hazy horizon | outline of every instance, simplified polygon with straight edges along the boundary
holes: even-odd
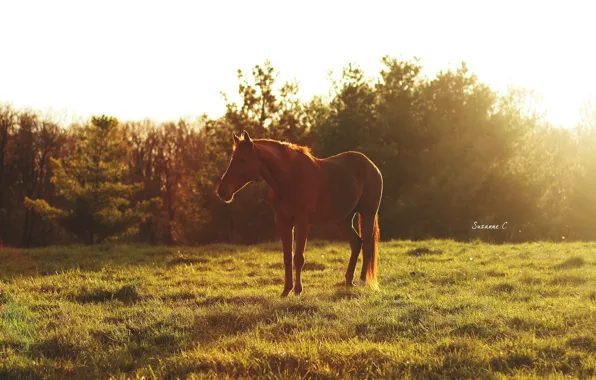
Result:
[[[592,6],[587,2],[567,2],[564,7],[532,1],[518,4],[512,1],[483,3],[459,1],[448,4],[436,1],[411,3],[374,1],[359,5],[343,2],[303,2],[298,6],[267,1],[196,4],[192,2],[106,2],[91,5],[73,1],[4,1],[0,8],[7,17],[0,26],[0,33],[6,37],[3,52],[8,59],[0,60],[0,102],[42,111],[52,108],[55,113],[69,113],[81,118],[103,113],[127,120],[150,118],[159,121],[206,114],[214,118],[225,112],[221,91],[235,97],[237,89],[236,69],[247,71],[268,59],[280,74],[279,81],[298,80],[302,100],[326,94],[330,87],[327,75],[329,69],[338,72],[351,61],[359,64],[370,77],[378,75],[382,56],[388,55],[407,60],[419,57],[427,75],[432,76],[439,70],[457,67],[464,61],[480,80],[498,91],[510,86],[534,89],[543,97],[542,107],[553,124],[571,127],[578,123],[582,104],[596,99],[596,59],[590,52],[590,36],[596,35],[596,27],[590,21]]]

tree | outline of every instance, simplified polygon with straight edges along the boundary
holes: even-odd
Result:
[[[15,193],[20,207],[25,197],[36,198],[43,198],[48,196],[52,190],[51,177],[51,157],[60,154],[60,149],[65,143],[65,134],[56,123],[40,118],[37,114],[29,112],[22,112],[19,116],[19,128],[14,137],[16,148],[13,152],[15,169],[18,178]],[[37,220],[38,216],[30,209],[24,209],[22,237],[22,245],[28,247],[34,243],[34,231],[39,232]]]
[[[596,220],[596,104],[588,104],[582,110],[582,117],[580,123],[575,130],[575,134],[577,143],[573,153],[575,161],[572,184],[569,198],[570,206],[567,212],[567,220],[574,237],[584,240],[591,240],[596,238],[596,228],[594,228]]]
[[[242,101],[240,105],[229,101],[225,94],[226,108],[225,121],[231,125],[236,132],[247,130],[254,136],[260,138],[271,138],[283,140],[289,140],[295,143],[304,143],[308,138],[308,122],[307,113],[304,105],[298,98],[298,92],[299,88],[296,82],[288,82],[278,87],[276,82],[278,74],[268,60],[262,65],[256,65],[252,70],[252,77],[248,77],[239,69],[238,74],[239,85],[238,93]]]
[[[70,207],[65,210],[50,206],[45,200],[25,198],[26,205],[45,217],[58,221],[60,225],[87,244],[101,243],[110,238],[116,238],[136,232],[140,223],[150,215],[150,210],[159,200],[140,202],[135,205],[131,204],[130,198],[143,187],[138,183],[125,184],[121,182],[125,168],[120,161],[120,139],[117,119],[105,116],[92,117],[91,123],[83,128],[77,156],[66,166],[61,160],[53,159],[54,171],[53,179],[58,193],[69,201]]]
[[[17,123],[17,113],[9,106],[4,106],[0,108],[0,243],[4,242],[6,238],[6,233],[8,225],[9,213],[9,209],[7,199],[7,190],[9,186],[9,181],[7,181],[7,177],[12,173],[6,168],[9,168],[9,162],[11,158],[9,155],[9,143],[14,132],[14,129]]]
[[[143,190],[135,194],[132,199],[133,203],[149,200],[153,198],[161,197],[161,185],[159,175],[157,172],[155,164],[159,142],[157,127],[153,122],[146,120],[142,122],[128,122],[123,125],[122,131],[126,136],[124,140],[126,144],[127,156],[128,178],[132,183],[143,182]],[[155,215],[147,220],[139,226],[139,231],[137,235],[137,241],[153,244],[161,243],[161,235],[159,210],[155,210]]]
[[[362,147],[371,136],[370,133],[375,131],[375,97],[374,88],[361,68],[350,63],[343,71],[340,81],[332,83],[333,89],[333,98],[330,105],[330,111],[327,118],[314,128],[313,132],[317,141],[314,148],[315,152],[323,156],[328,156],[349,150],[358,150],[362,151]]]

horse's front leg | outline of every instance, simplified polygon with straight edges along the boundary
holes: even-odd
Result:
[[[296,272],[296,280],[294,288],[294,292],[296,295],[300,295],[303,289],[301,281],[301,274],[303,266],[305,261],[304,257],[304,253],[306,245],[309,226],[307,221],[304,217],[303,219],[298,219],[294,226],[295,228],[296,248],[294,256],[294,264]]]
[[[277,229],[282,241],[284,258],[285,276],[285,282],[284,289],[281,295],[282,297],[286,297],[293,288],[292,269],[292,247],[293,243],[292,228],[293,228],[292,223],[286,220],[283,216],[276,213],[275,220]]]

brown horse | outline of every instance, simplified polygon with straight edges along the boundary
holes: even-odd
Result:
[[[230,163],[217,188],[218,196],[228,204],[232,201],[235,193],[251,182],[263,179],[270,187],[269,195],[274,205],[276,227],[282,239],[285,270],[285,285],[282,296],[286,297],[293,288],[296,295],[302,292],[301,272],[304,264],[304,253],[310,224],[334,223],[339,226],[345,238],[350,241],[351,255],[345,278],[346,286],[352,286],[356,264],[361,250],[363,251],[363,261],[360,280],[367,284],[376,285],[379,230],[378,223],[378,212],[382,194],[383,182],[380,170],[364,155],[357,152],[346,152],[324,159],[314,157],[308,148],[288,143],[264,139],[251,139],[245,130],[240,137],[233,135],[234,146]],[[295,251],[293,259],[296,275],[295,284],[292,277],[292,258],[293,230],[295,241]],[[353,228],[353,217],[359,214],[359,232]]]

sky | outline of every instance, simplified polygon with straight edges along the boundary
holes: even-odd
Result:
[[[508,0],[446,1],[299,1],[111,1],[62,1],[0,0],[0,102],[70,118],[86,118],[93,114],[108,114],[124,120],[151,118],[160,121],[196,116],[206,113],[214,118],[225,112],[221,91],[231,94],[237,93],[237,69],[247,71],[268,59],[279,72],[280,81],[295,79],[300,83],[300,95],[305,101],[316,95],[326,95],[330,87],[327,74],[331,70],[338,72],[350,62],[358,63],[371,77],[378,74],[384,54],[406,60],[419,57],[427,75],[434,76],[438,70],[457,67],[462,61],[483,81],[500,92],[510,85],[537,90],[548,121],[568,128],[578,123],[581,105],[596,99],[596,58],[593,38],[596,34],[595,7],[588,1],[512,1]]]

